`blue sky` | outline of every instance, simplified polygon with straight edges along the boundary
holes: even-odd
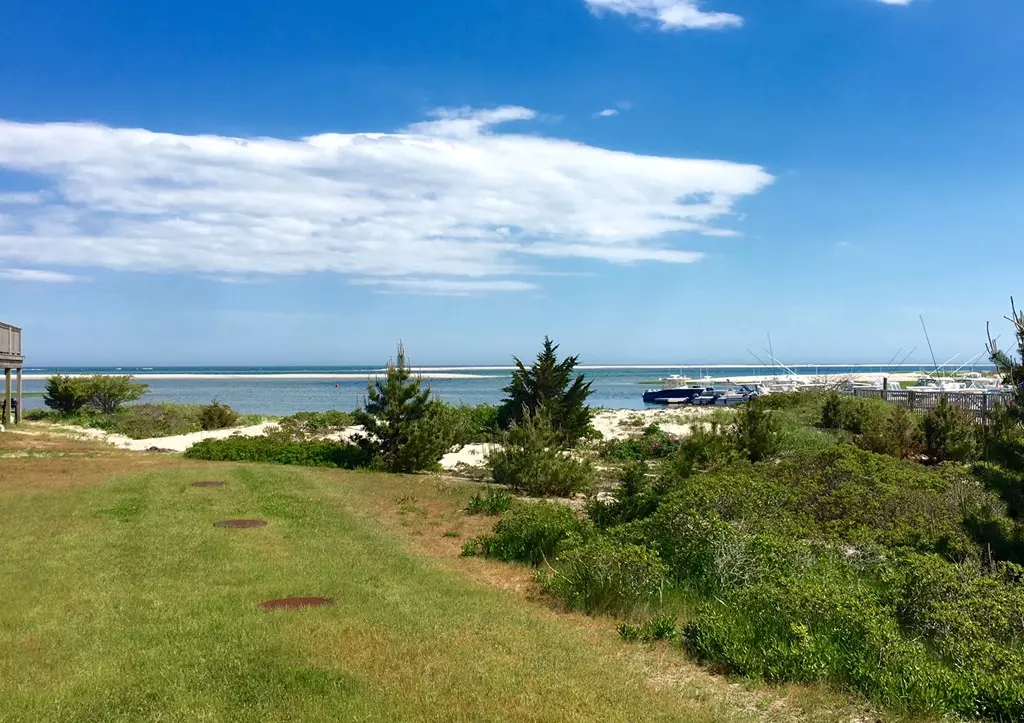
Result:
[[[981,352],[985,321],[1001,319],[1012,293],[1021,295],[1019,261],[1024,221],[1024,4],[1013,0],[704,0],[475,0],[352,2],[7,0],[0,16],[0,319],[23,325],[31,361],[40,364],[336,364],[381,362],[402,337],[415,363],[505,363],[511,354],[531,355],[547,333],[590,363],[749,362],[770,330],[777,354],[786,361],[886,361],[900,348],[928,358],[917,314],[924,314],[939,357]]]

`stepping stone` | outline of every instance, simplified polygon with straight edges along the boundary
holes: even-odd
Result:
[[[295,609],[310,607],[316,607],[329,606],[335,604],[332,599],[317,597],[294,597],[261,602],[261,606],[264,610]]]
[[[225,520],[214,522],[214,527],[235,528],[250,528],[263,527],[267,525],[267,521],[256,519],[239,519],[235,520]]]
[[[208,487],[221,487],[225,486],[225,482],[219,481],[199,481],[191,483],[193,487],[207,488]]]

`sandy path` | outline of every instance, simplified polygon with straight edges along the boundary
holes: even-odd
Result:
[[[147,451],[155,448],[164,451],[183,452],[204,439],[220,439],[235,435],[248,436],[261,436],[271,427],[276,426],[275,422],[264,422],[259,424],[245,427],[191,433],[180,435],[137,440],[121,435],[113,434],[100,430],[67,425],[56,425],[55,428],[69,433],[73,436],[101,441],[129,451]]]

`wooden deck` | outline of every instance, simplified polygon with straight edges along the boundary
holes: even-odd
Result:
[[[13,420],[16,424],[21,421],[23,396],[22,389],[22,373],[24,362],[22,343],[22,332],[21,328],[0,322],[0,367],[4,372],[4,385],[3,396],[0,400],[0,424],[10,425]],[[12,389],[12,370],[16,370],[17,376],[17,407],[16,414],[12,415],[13,406]]]

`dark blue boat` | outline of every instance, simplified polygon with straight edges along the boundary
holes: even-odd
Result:
[[[670,377],[669,383],[661,389],[648,389],[643,395],[644,403],[661,404],[683,404],[692,403],[694,399],[704,393],[708,388],[702,385],[696,384],[683,385],[677,384],[672,384]]]

